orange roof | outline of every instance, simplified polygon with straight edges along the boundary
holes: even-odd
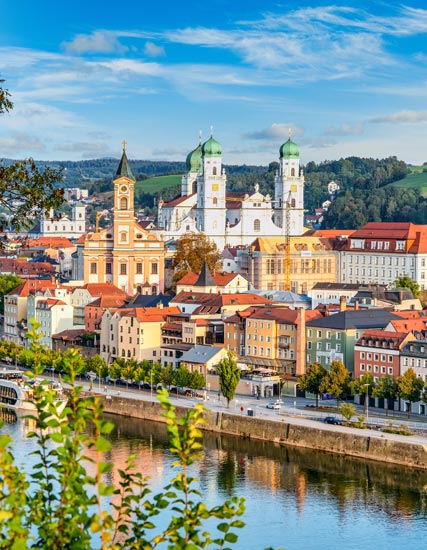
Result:
[[[161,322],[166,321],[167,316],[173,314],[179,314],[181,313],[178,307],[165,307],[161,308],[153,307],[147,308],[120,308],[118,311],[122,317],[134,317],[140,322]]]
[[[396,332],[409,332],[407,331],[419,332],[426,331],[427,327],[427,318],[422,319],[421,317],[417,319],[411,319],[393,320],[389,323],[395,328]]]
[[[39,290],[43,291],[47,289],[52,289],[56,288],[61,285],[54,284],[49,280],[40,280],[28,280],[11,291],[6,295],[17,295],[20,297],[27,297],[33,292]]]
[[[256,294],[248,293],[213,294],[209,293],[181,291],[176,297],[172,299],[172,303],[190,303],[208,306],[214,306],[221,307],[225,305],[254,305],[271,304],[272,301]]]
[[[367,329],[363,334],[357,342],[356,346],[368,346],[368,341],[371,340],[373,341],[372,345],[368,347],[373,347],[377,349],[383,349],[376,346],[374,341],[383,341],[394,342],[394,347],[395,349],[399,347],[411,332],[397,332],[387,331],[376,329]],[[362,342],[366,342],[363,344]]]
[[[42,305],[46,304],[50,307],[48,308],[58,305],[67,305],[64,301],[57,299],[53,299],[49,298],[47,299],[38,301],[36,307],[40,307]]]
[[[40,237],[37,239],[28,239],[25,245],[26,248],[74,248],[75,245],[66,237],[55,237]]]
[[[267,307],[257,308],[248,318],[252,319],[271,320],[281,323],[297,324],[300,318],[301,310],[293,310],[283,306],[275,306],[271,307]],[[323,317],[321,312],[317,310],[305,310],[305,320],[310,321],[317,318]]]
[[[120,307],[126,303],[126,298],[124,297],[107,295],[106,297],[102,295],[98,298],[85,307],[90,307],[109,308],[116,307],[116,308]]]
[[[234,279],[239,275],[238,273],[222,272],[212,273],[212,276],[216,286],[223,287],[230,283]],[[177,282],[177,285],[188,285],[190,286],[195,285],[199,277],[200,273],[189,272]]]
[[[171,207],[176,206],[180,204],[186,200],[192,197],[194,197],[195,194],[191,194],[189,195],[183,196],[179,196],[166,203],[163,204],[164,207]]]
[[[127,297],[127,293],[113,284],[108,282],[106,283],[88,283],[80,287],[75,288],[82,288],[87,290],[91,296],[120,296]]]
[[[398,316],[402,317],[405,319],[426,319],[427,321],[427,316],[425,311],[415,310],[400,310],[398,311],[394,311],[393,313]]]

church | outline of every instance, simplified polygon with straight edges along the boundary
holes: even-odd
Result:
[[[130,295],[138,294],[158,294],[164,291],[164,264],[165,252],[164,243],[155,235],[141,227],[135,219],[134,202],[134,190],[136,181],[128,161],[125,148],[126,142],[123,142],[123,153],[113,182],[114,188],[114,196],[113,219],[112,225],[102,230],[87,234],[84,239],[82,252],[84,265],[84,283],[112,283]]]
[[[186,161],[186,173],[182,176],[181,195],[167,203],[160,200],[158,206],[157,234],[164,241],[177,239],[188,231],[203,232],[216,243],[220,250],[230,246],[248,245],[260,236],[269,237],[300,236],[304,231],[304,175],[300,167],[299,146],[290,138],[279,148],[279,168],[275,177],[275,197],[261,194],[257,184],[252,193],[227,193],[227,177],[222,164],[222,146],[212,136],[202,144],[200,139],[199,145],[188,154]]]

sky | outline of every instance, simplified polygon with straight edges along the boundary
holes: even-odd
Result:
[[[299,144],[302,162],[331,160],[353,155],[380,158],[394,155],[408,163],[419,164],[427,161],[427,3],[408,0],[405,4],[367,1],[305,2],[242,0],[155,1],[135,0],[114,3],[96,0],[16,0],[3,3],[0,31],[0,76],[12,96],[14,110],[0,117],[0,157],[20,158],[29,156],[41,160],[76,160],[120,156],[125,139],[129,159],[182,160],[198,143],[200,131],[205,140],[212,133],[222,146],[224,164],[267,164],[278,159],[279,148],[291,132],[293,140]]]

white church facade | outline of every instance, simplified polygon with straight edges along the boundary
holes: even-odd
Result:
[[[176,239],[188,231],[203,232],[216,243],[220,251],[228,246],[248,245],[260,236],[269,237],[298,236],[304,232],[304,176],[300,167],[299,148],[290,138],[280,147],[279,168],[275,177],[275,198],[260,193],[258,184],[251,193],[227,193],[227,178],[222,163],[222,147],[212,136],[208,140],[189,153],[186,160],[187,172],[182,178],[181,195],[167,203],[159,200],[158,211],[158,235],[164,241]]]

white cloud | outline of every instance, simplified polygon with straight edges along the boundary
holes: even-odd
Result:
[[[15,158],[22,150],[26,157],[30,150],[32,155],[36,152],[42,152],[46,150],[45,144],[38,138],[25,132],[16,132],[7,137],[0,136],[0,147],[3,155],[11,155]]]
[[[144,52],[147,56],[152,57],[156,57],[163,56],[165,55],[165,51],[163,46],[159,46],[154,43],[155,42],[148,41],[147,43],[146,41],[144,48]]]
[[[387,123],[410,124],[415,124],[427,121],[427,111],[422,111],[404,110],[402,111],[393,113],[373,118],[368,122],[377,123]]]
[[[362,124],[355,124],[353,125],[344,123],[338,126],[330,127],[325,130],[324,135],[331,136],[340,136],[355,135],[359,135],[364,132],[364,128]]]
[[[298,126],[294,124],[273,123],[270,127],[262,130],[245,133],[244,136],[245,138],[258,140],[265,140],[284,139],[289,137],[289,133],[291,130],[291,134],[297,136],[303,134],[303,130]]]
[[[87,53],[96,54],[124,53],[128,48],[120,43],[115,32],[99,30],[101,31],[94,31],[91,35],[83,34],[76,35],[73,40],[69,42],[63,42],[62,46],[67,53],[75,55],[79,55]]]

